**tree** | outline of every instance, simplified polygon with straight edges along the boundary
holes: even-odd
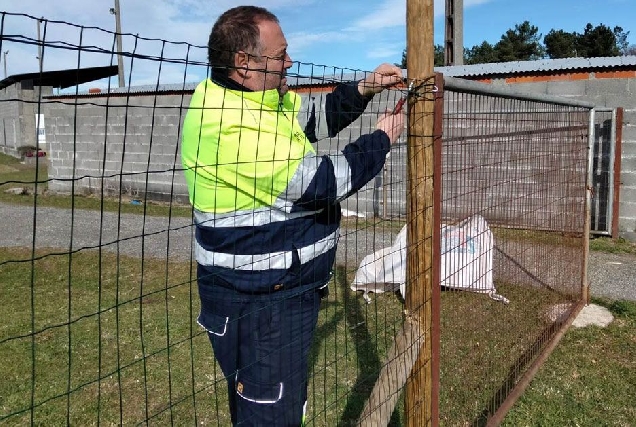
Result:
[[[556,30],[552,29],[544,38],[544,42],[547,56],[552,59],[561,58],[578,57],[578,38],[581,36],[574,32],[571,33],[560,30]]]
[[[406,48],[403,50],[401,63],[397,64],[394,65],[396,65],[403,69],[407,69],[407,52]]]
[[[608,27],[602,24],[594,27],[589,22],[584,29],[584,33],[580,36],[578,46],[579,46],[580,56],[587,57],[620,56],[620,51],[617,45],[616,29],[622,32],[622,28],[616,26],[614,32]]]
[[[623,27],[615,26],[613,31],[616,38],[616,43],[619,50],[621,54],[626,55],[626,53],[629,48],[629,43],[627,39],[630,31],[624,32],[622,28]]]
[[[499,62],[497,53],[492,45],[485,41],[480,45],[476,45],[469,49],[465,49],[464,52],[465,62],[467,65],[484,63]]]
[[[552,30],[545,36],[544,41],[547,53],[550,58],[585,57],[596,57],[617,56],[623,54],[628,54],[629,44],[627,40],[629,33],[624,31],[621,27],[617,26],[612,29],[602,24],[595,27],[588,23],[581,35],[575,32],[569,33],[562,30]]]
[[[434,66],[444,66],[445,64],[445,50],[443,45],[439,44],[434,46]]]
[[[540,41],[541,37],[536,26],[530,25],[529,21],[525,21],[521,24],[515,25],[514,30],[510,29],[502,36],[500,41],[494,46],[497,56],[497,62],[520,61],[540,59],[544,56],[544,48]]]
[[[595,26],[589,23],[585,27],[583,33],[571,32],[552,29],[543,39],[544,44],[541,43],[541,37],[536,26],[531,25],[528,20],[506,31],[494,46],[485,41],[470,48],[464,48],[464,63],[468,65],[473,64],[534,60],[546,57],[552,58],[587,57],[630,55],[636,55],[636,45],[629,45],[627,39],[629,32],[624,31],[622,27],[616,26],[612,29],[602,24]],[[444,66],[444,46],[435,44],[434,51],[434,66]],[[402,64],[397,64],[403,68],[407,67],[406,48],[402,56]]]

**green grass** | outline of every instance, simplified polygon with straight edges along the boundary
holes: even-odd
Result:
[[[152,424],[193,424],[195,419],[200,423],[229,425],[225,381],[215,363],[207,337],[196,323],[198,300],[189,263],[168,263],[164,260],[141,260],[98,251],[85,251],[70,255],[51,255],[51,251],[38,251],[33,262],[14,262],[10,260],[32,258],[30,249],[0,249],[0,292],[3,298],[3,321],[0,328],[0,378],[0,423],[19,425],[30,423],[32,405],[34,422],[40,425],[59,425],[68,422],[78,425],[101,423],[131,425],[149,419]],[[342,284],[333,286],[333,291],[323,306],[317,331],[317,342],[311,356],[310,412],[314,425],[335,425],[343,417],[355,417],[363,405],[402,317],[401,302],[388,294],[379,306],[369,306]]]
[[[592,326],[579,329],[571,328],[533,380],[526,391],[508,414],[503,425],[510,426],[634,426],[636,418],[635,391],[636,385],[636,303],[624,301],[594,301],[609,307],[616,319],[606,328]]]
[[[103,422],[107,424],[136,424],[150,418],[151,423],[190,424],[194,422],[212,423],[219,419],[224,426],[228,418],[224,379],[216,367],[207,338],[195,322],[199,308],[190,263],[169,263],[164,260],[141,260],[98,251],[85,251],[71,255],[46,255],[48,251],[39,251],[33,262],[12,263],[6,261],[32,258],[28,249],[0,249],[0,291],[3,295],[4,319],[0,332],[0,359],[4,361],[0,373],[0,417],[11,424],[29,423],[32,394],[35,424],[52,425],[66,423],[81,425]],[[552,292],[499,284],[499,290],[512,300],[508,306],[478,294],[463,292],[442,293],[442,337],[441,408],[443,425],[457,425],[476,420],[491,404],[492,397],[508,379],[510,367],[544,330],[543,308],[562,300]],[[395,293],[373,296],[371,305],[347,288],[354,271],[338,268],[328,299],[323,303],[311,356],[308,412],[310,426],[351,425],[361,412],[403,320],[403,303]],[[405,425],[401,409],[393,414],[390,426]]]
[[[35,164],[22,164],[20,160],[0,153],[0,202],[8,203],[16,205],[23,205],[49,207],[83,209],[101,211],[144,214],[151,216],[165,216],[170,215],[174,216],[189,217],[192,213],[191,207],[187,206],[147,200],[145,204],[139,205],[131,203],[133,197],[125,195],[121,197],[102,197],[98,194],[75,194],[72,198],[67,195],[52,194],[47,191],[48,185],[48,162],[45,157],[38,162],[37,179]],[[21,194],[13,194],[6,191],[13,188],[20,188],[24,190]]]
[[[623,238],[619,238],[615,239],[604,237],[597,237],[590,240],[590,250],[609,253],[613,253],[636,254],[636,243],[628,241]]]

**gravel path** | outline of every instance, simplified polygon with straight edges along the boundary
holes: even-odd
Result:
[[[101,245],[104,250],[116,251],[119,245],[119,252],[124,255],[139,256],[142,250],[145,257],[181,260],[191,260],[191,243],[193,230],[190,218],[174,217],[169,221],[166,217],[143,216],[136,214],[122,214],[85,210],[75,210],[44,207],[38,207],[34,218],[31,207],[10,205],[0,203],[0,217],[3,221],[2,232],[0,236],[0,247],[32,247],[34,223],[35,218],[35,246],[41,248],[57,248],[65,251],[82,249],[97,248]]]
[[[47,248],[55,248],[65,251],[100,247],[105,250],[115,251],[119,248],[120,253],[133,256],[140,256],[142,249],[144,257],[148,257],[187,261],[191,259],[193,229],[189,218],[173,217],[170,221],[164,217],[153,217],[134,214],[122,214],[119,218],[117,213],[77,210],[73,213],[66,209],[38,207],[35,218],[36,230],[36,247]],[[591,252],[588,271],[592,296],[636,300],[636,255]],[[31,207],[9,205],[0,203],[0,217],[3,225],[0,235],[0,247],[31,247],[33,243],[33,232],[34,218]],[[339,259],[346,258],[348,263],[356,264],[360,253],[366,254],[385,246],[391,246],[392,235],[384,236],[383,242],[375,242],[371,239],[362,239],[353,233],[342,237],[339,249]]]

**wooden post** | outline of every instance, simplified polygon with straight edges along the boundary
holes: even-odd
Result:
[[[430,84],[432,83],[434,58],[433,21],[434,15],[433,0],[407,0],[407,58],[409,82],[413,82],[418,94],[410,97],[409,110],[408,143],[407,238],[406,310],[420,325],[424,337],[415,365],[407,382],[405,408],[407,427],[419,427],[437,425],[439,420],[433,419],[433,401],[432,397],[433,381],[432,324],[434,191],[433,183],[434,163],[433,135],[434,125],[434,103]],[[420,86],[426,82],[430,85]]]
[[[393,413],[400,394],[415,364],[420,349],[423,345],[423,333],[418,322],[407,316],[402,328],[397,335],[394,343],[387,355],[387,362],[381,370],[378,378],[357,424],[360,427],[370,427],[387,426]]]

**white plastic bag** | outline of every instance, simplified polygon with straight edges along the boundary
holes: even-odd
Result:
[[[441,259],[440,284],[445,287],[483,293],[487,293],[493,299],[507,303],[507,299],[497,294],[493,281],[493,237],[492,233],[483,217],[476,215],[465,220],[456,225],[443,225],[441,231]],[[364,298],[368,300],[368,292],[377,292],[394,291],[398,286],[402,296],[405,297],[406,247],[406,226],[399,232],[392,247],[382,249],[364,257],[357,271],[351,286],[351,290],[364,290]]]

